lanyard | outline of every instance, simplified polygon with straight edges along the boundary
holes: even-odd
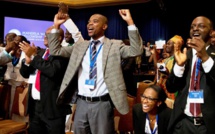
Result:
[[[97,52],[96,53],[96,54],[93,60],[92,57],[92,46],[90,44],[89,48],[90,46],[90,54],[89,52],[90,58],[90,68],[93,68],[93,66],[96,61],[98,54],[100,51],[103,45],[100,45],[100,46]]]
[[[154,128],[152,132],[151,130],[151,134],[155,134],[157,130],[158,125],[157,126],[155,129]],[[146,116],[149,121],[149,127],[150,125],[150,120],[148,114]],[[158,123],[158,115],[156,115],[156,122]]]
[[[12,63],[14,67],[18,64],[19,60],[19,58],[13,57],[12,62]]]
[[[197,82],[197,78],[199,73],[200,68],[201,64],[200,66],[201,62],[201,59],[198,58],[198,60],[196,64],[195,73],[195,80],[194,78],[195,84]]]

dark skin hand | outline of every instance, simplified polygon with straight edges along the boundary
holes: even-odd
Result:
[[[200,38],[196,38],[194,36],[191,40],[190,37],[187,41],[188,46],[195,49],[197,52],[196,54],[198,58],[199,57],[202,61],[203,62],[205,62],[209,57],[206,51],[206,45],[204,41]]]
[[[5,47],[5,51],[9,53],[13,56],[17,54],[15,53],[18,52],[19,47],[13,40],[12,42],[8,42],[8,43]]]
[[[31,57],[32,55],[36,55],[37,51],[37,49],[35,45],[33,43],[32,46],[26,42],[24,41],[22,42],[20,42],[19,46],[22,51],[25,52],[26,56]]]

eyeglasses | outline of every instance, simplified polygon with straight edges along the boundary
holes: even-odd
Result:
[[[142,97],[140,98],[145,99],[149,102],[150,102],[150,103],[155,101],[159,99],[155,98],[147,97],[143,95],[140,96]]]

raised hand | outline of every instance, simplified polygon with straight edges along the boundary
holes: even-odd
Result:
[[[134,23],[129,10],[127,9],[121,9],[120,8],[119,13],[122,18],[122,19],[126,21],[128,25],[133,25]]]
[[[63,24],[68,18],[69,20],[68,9],[69,11],[68,6],[69,5],[64,4],[66,3],[60,2],[58,6],[59,6],[59,8],[58,12],[54,17],[54,28],[59,29],[61,24]]]
[[[60,2],[58,6],[59,8],[58,12],[65,13],[63,14],[68,14],[69,8],[67,7],[69,6],[64,3],[65,2]]]
[[[187,51],[187,48],[184,48],[182,53],[180,49],[181,49],[181,48],[179,44],[177,43],[175,43],[174,46],[174,55],[176,62],[179,66],[184,66],[185,63],[187,59],[187,53],[186,55]]]
[[[196,53],[197,57],[199,57],[202,61],[202,62],[206,61],[209,57],[209,56],[206,51],[206,43],[200,38],[194,37],[191,39],[187,39],[187,45],[192,48],[196,50],[198,52]]]

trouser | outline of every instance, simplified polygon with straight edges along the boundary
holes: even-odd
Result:
[[[110,100],[104,101],[89,101],[78,98],[76,107],[76,111],[74,121],[74,133],[77,134],[113,134],[114,132],[114,111],[112,106]]]
[[[41,110],[41,106],[39,101],[35,101],[34,103],[34,107],[33,111],[29,114],[29,134],[65,134],[65,124],[66,116],[64,116],[52,119],[48,119],[43,113]]]

